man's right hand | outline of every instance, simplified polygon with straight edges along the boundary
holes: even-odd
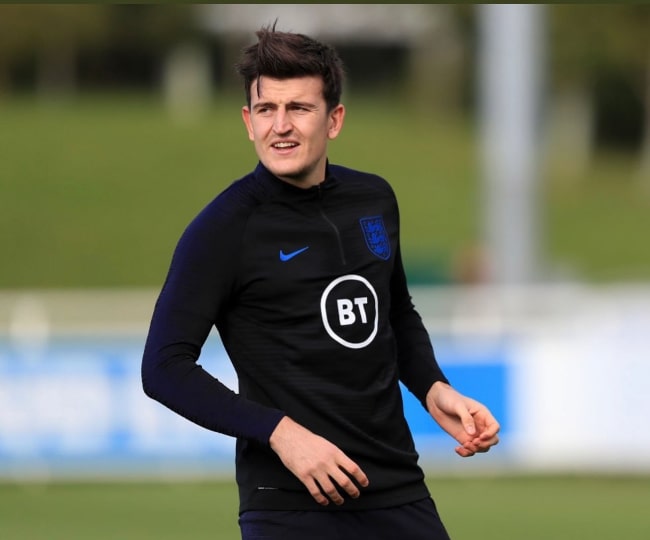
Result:
[[[365,474],[356,463],[349,458],[337,447],[322,437],[317,435],[285,416],[278,424],[269,439],[271,448],[277,453],[283,463],[306,487],[316,502],[324,506],[329,504],[330,500],[337,505],[343,504],[344,498],[337,488],[339,487],[352,498],[357,498],[360,494],[359,486],[366,487],[369,482]]]

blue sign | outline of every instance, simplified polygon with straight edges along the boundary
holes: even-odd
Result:
[[[143,341],[139,339],[80,338],[57,339],[31,349],[0,342],[0,475],[18,475],[44,469],[49,474],[97,474],[102,472],[167,473],[172,469],[180,471],[191,469],[233,471],[234,439],[200,428],[144,395],[141,384],[140,369]],[[442,342],[435,348],[446,375],[458,390],[488,405],[501,424],[503,433],[509,429],[508,372],[504,349],[476,348],[470,353]],[[448,436],[441,431],[416,399],[404,389],[405,412],[419,447]],[[212,374],[233,389],[238,388],[235,373],[217,337],[210,338],[202,353],[201,364]]]

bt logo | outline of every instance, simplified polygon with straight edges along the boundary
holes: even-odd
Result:
[[[343,346],[354,349],[364,348],[373,341],[377,333],[378,327],[378,296],[369,281],[360,276],[351,274],[337,278],[328,285],[322,295],[320,304],[323,323],[328,335]]]
[[[338,299],[337,302],[339,317],[339,323],[343,326],[354,324],[357,318],[354,311],[355,305],[357,308],[363,324],[367,324],[367,317],[365,307],[368,301],[368,297],[361,297],[352,299]]]

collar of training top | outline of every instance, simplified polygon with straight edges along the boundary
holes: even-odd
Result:
[[[339,183],[339,179],[330,171],[329,160],[326,165],[325,180],[316,186],[312,186],[306,189],[298,187],[280,179],[274,175],[259,161],[253,175],[261,181],[274,186],[274,188],[288,193],[303,194],[312,194],[327,189],[331,189]]]

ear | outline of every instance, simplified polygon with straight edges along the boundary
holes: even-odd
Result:
[[[248,106],[244,106],[242,109],[242,118],[245,125],[248,133],[248,137],[250,141],[254,141],[254,134],[252,125],[251,120],[251,114],[250,110]]]
[[[338,104],[329,114],[328,123],[328,139],[335,139],[340,132],[343,126],[345,114],[345,108],[342,104]]]

